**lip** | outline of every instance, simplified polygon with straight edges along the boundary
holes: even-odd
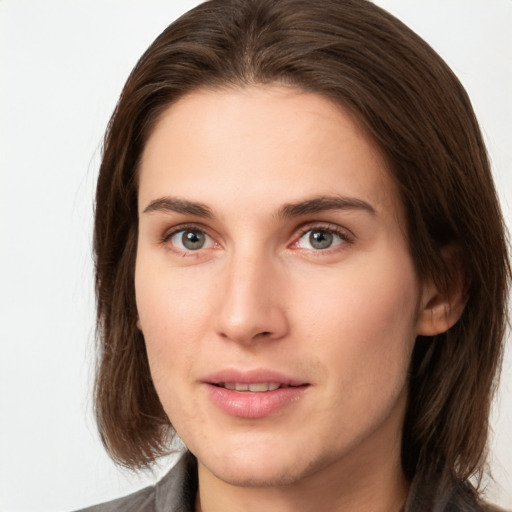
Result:
[[[228,415],[241,418],[254,419],[267,417],[296,402],[300,399],[310,384],[299,379],[274,371],[261,369],[246,371],[230,369],[217,372],[208,376],[202,380],[209,398],[215,406]],[[252,384],[275,383],[285,386],[274,390],[261,392],[245,391],[237,391],[220,387],[224,383]]]
[[[243,384],[257,383],[274,382],[278,383],[284,386],[299,386],[309,384],[302,380],[288,376],[280,372],[264,369],[258,369],[243,371],[232,369],[225,369],[209,375],[203,379],[203,382],[211,384],[218,384],[228,382],[235,382]]]

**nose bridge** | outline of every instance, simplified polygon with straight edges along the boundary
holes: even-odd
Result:
[[[238,248],[227,261],[223,273],[220,307],[218,315],[217,331],[223,337],[239,342],[249,342],[258,337],[272,339],[278,339],[286,333],[288,326],[284,308],[280,301],[278,292],[279,282],[279,270],[275,257],[268,252],[247,246]]]

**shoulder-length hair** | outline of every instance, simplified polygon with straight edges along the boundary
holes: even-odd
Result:
[[[407,217],[406,236],[419,278],[447,288],[451,277],[442,252],[448,247],[455,248],[459,264],[469,285],[467,305],[458,323],[445,333],[432,337],[417,337],[410,368],[409,395],[402,441],[402,464],[407,477],[418,471],[447,471],[455,478],[466,479],[484,468],[489,411],[502,352],[509,268],[503,222],[482,137],[466,91],[444,61],[418,36],[390,14],[365,0],[212,0],[195,8],[170,25],[153,43],[132,70],[107,129],[97,188],[94,237],[99,358],[95,391],[97,418],[102,439],[110,455],[119,463],[134,468],[146,466],[168,450],[173,431],[153,386],[143,337],[138,329],[134,287],[134,271],[138,228],[137,205],[137,175],[140,156],[158,118],[177,99],[198,88],[241,88],[255,84],[283,84],[318,94],[346,107],[362,122],[387,159],[391,176],[397,186]]]

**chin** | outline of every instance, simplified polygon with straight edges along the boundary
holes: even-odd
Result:
[[[262,449],[260,444],[255,444],[255,449],[242,450],[232,447],[221,454],[205,454],[204,458],[198,457],[204,467],[217,478],[233,486],[246,487],[278,487],[292,485],[315,473],[332,462],[327,455],[309,459],[306,447],[298,453],[292,453],[284,449],[279,450],[268,445]]]
[[[273,464],[267,464],[263,467],[261,464],[249,463],[245,464],[241,463],[234,466],[208,467],[207,469],[219,479],[231,485],[241,487],[278,487],[290,485],[302,479],[302,472],[296,466],[292,468],[281,464],[277,461]]]

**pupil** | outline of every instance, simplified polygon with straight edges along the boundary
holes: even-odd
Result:
[[[322,231],[317,231],[311,233],[309,237],[311,246],[317,249],[325,249],[331,246],[333,241],[333,236],[331,233]]]
[[[205,242],[205,235],[200,232],[189,231],[185,231],[182,237],[182,242],[185,248],[193,250],[202,248]]]

